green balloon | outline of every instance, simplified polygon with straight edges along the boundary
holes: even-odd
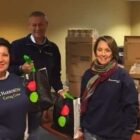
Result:
[[[66,118],[64,116],[60,116],[58,119],[58,123],[60,127],[64,127],[66,123]]]
[[[31,102],[36,103],[38,100],[38,93],[37,92],[33,92],[29,94],[31,95],[29,97]]]

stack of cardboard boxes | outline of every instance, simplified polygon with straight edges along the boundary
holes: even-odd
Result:
[[[92,60],[94,59],[93,52],[94,43],[98,36],[98,34],[96,30],[94,29],[69,29],[68,32],[68,34],[66,38],[66,78],[70,93],[77,97],[80,93],[80,88],[81,78],[86,69],[90,67]]]
[[[139,107],[138,120],[138,124],[137,129],[139,129],[138,132],[140,129],[140,36],[125,36],[124,39],[124,65],[126,69],[134,80],[136,88],[137,88],[138,93]]]

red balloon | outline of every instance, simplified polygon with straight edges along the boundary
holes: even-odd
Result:
[[[27,84],[27,88],[31,91],[35,91],[36,89],[36,82],[35,81],[31,81]]]
[[[69,114],[70,110],[68,106],[68,105],[65,104],[62,108],[61,111],[61,115],[66,116]]]

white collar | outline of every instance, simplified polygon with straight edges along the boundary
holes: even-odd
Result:
[[[0,78],[0,80],[4,80],[8,78],[9,74],[9,73],[10,72],[6,71],[6,75],[5,76]]]
[[[34,36],[31,34],[30,38],[33,43],[36,43]],[[43,42],[40,44],[44,44],[46,41],[46,37]]]

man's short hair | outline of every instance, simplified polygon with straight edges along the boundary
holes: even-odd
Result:
[[[40,11],[34,11],[29,15],[29,19],[31,17],[36,17],[40,16],[45,17],[46,21],[48,21],[48,19],[44,12]]]

